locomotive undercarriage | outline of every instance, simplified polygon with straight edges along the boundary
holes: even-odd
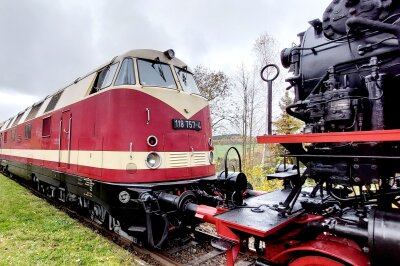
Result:
[[[166,239],[172,237],[184,240],[190,232],[190,226],[199,222],[179,214],[177,210],[168,209],[159,202],[158,195],[163,194],[187,195],[189,191],[193,191],[200,195],[202,200],[208,204],[216,205],[217,196],[209,196],[204,190],[211,192],[216,179],[215,177],[184,181],[146,184],[129,184],[107,183],[88,178],[73,175],[29,164],[29,170],[26,164],[12,161],[3,160],[0,164],[0,171],[9,176],[19,176],[31,183],[33,188],[50,198],[55,199],[71,207],[79,210],[94,221],[107,227],[133,242],[160,248]],[[197,195],[193,200],[200,199]]]
[[[221,172],[217,178],[179,182],[131,186],[95,182],[91,179],[75,177],[60,173],[58,180],[52,178],[51,182],[36,174],[30,176],[33,186],[47,196],[78,208],[98,223],[134,242],[160,249],[167,239],[184,242],[191,231],[190,227],[202,222],[214,223],[220,240],[213,242],[214,247],[227,250],[227,263],[232,265],[240,249],[248,248],[249,238],[254,238],[254,247],[259,255],[258,265],[271,265],[280,264],[298,265],[299,261],[303,263],[316,258],[320,261],[327,260],[328,265],[366,265],[369,257],[374,261],[384,261],[388,254],[394,254],[400,247],[400,236],[397,225],[400,218],[400,213],[392,210],[388,211],[376,207],[381,200],[387,201],[390,195],[390,202],[396,205],[398,179],[393,180],[392,194],[387,193],[380,195],[380,191],[372,188],[366,189],[365,180],[358,184],[359,191],[353,195],[346,188],[357,186],[351,175],[347,178],[345,170],[339,179],[325,178],[326,173],[333,170],[336,174],[347,167],[333,164],[336,160],[329,155],[327,159],[321,154],[312,157],[309,153],[291,154],[309,166],[306,171],[284,169],[278,174],[269,177],[284,179],[285,189],[269,193],[259,193],[246,189],[247,181],[243,173]],[[1,169],[6,173],[17,172],[15,164],[3,160]],[[372,162],[379,167],[386,165],[363,157],[358,163],[363,166]],[[313,187],[303,187],[305,179],[314,176],[317,185]],[[288,150],[299,152],[303,147],[297,144],[287,145]],[[347,161],[349,165],[355,159],[350,155]],[[390,263],[397,262],[396,258],[390,257]],[[352,186],[344,186],[344,179]],[[320,165],[316,164],[316,157],[320,161]],[[333,179],[341,182],[332,183]],[[384,184],[376,184],[383,188]],[[327,170],[331,164],[332,169]]]

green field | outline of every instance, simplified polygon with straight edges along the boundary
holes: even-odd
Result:
[[[241,154],[242,150],[242,145],[239,144],[235,145],[228,145],[230,144],[223,145],[217,144],[219,145],[215,145],[214,155],[215,159],[222,158],[220,159],[224,159],[225,155],[227,151],[230,147],[234,147],[238,149]],[[236,156],[233,151],[231,155],[230,153],[230,156]]]
[[[216,144],[215,146],[214,155],[215,159],[222,158],[220,159],[224,159],[225,155],[227,151],[230,147],[235,147],[239,152],[242,156],[242,145],[240,144]],[[254,149],[256,153],[261,153],[263,148],[263,145],[258,144],[254,144]],[[232,151],[231,150],[232,154],[230,152],[230,158],[235,158],[236,154]]]
[[[0,174],[0,265],[141,265],[141,263],[128,252],[82,225],[43,200],[36,197],[24,188]]]

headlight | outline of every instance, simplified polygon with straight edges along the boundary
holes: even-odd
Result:
[[[160,167],[161,163],[161,159],[160,155],[156,152],[152,152],[148,154],[145,162],[148,167],[152,169],[156,169]]]
[[[174,50],[170,49],[168,51],[167,49],[164,53],[169,59],[173,59],[175,57],[175,53]]]
[[[209,160],[210,164],[213,164],[214,159],[214,155],[213,151],[210,151],[209,154]]]

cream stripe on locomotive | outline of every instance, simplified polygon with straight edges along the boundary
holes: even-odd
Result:
[[[149,152],[132,152],[132,159],[130,152],[112,151],[83,151],[71,150],[69,161],[68,158],[68,151],[64,150],[59,152],[58,150],[34,150],[12,149],[2,149],[0,152],[3,155],[12,156],[30,159],[58,162],[60,156],[60,163],[69,163],[74,165],[117,170],[126,170],[127,165],[132,163],[136,164],[137,169],[149,169],[145,162]],[[202,166],[210,165],[209,158],[209,152],[204,152],[157,152],[161,157],[161,166],[157,169],[172,168],[178,168]]]

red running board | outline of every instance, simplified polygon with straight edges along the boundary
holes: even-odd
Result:
[[[314,134],[300,134],[282,135],[258,136],[256,141],[260,144],[287,143],[321,143],[344,142],[379,142],[396,141],[400,141],[400,130],[377,130],[375,131],[369,131],[347,132],[318,133]]]

